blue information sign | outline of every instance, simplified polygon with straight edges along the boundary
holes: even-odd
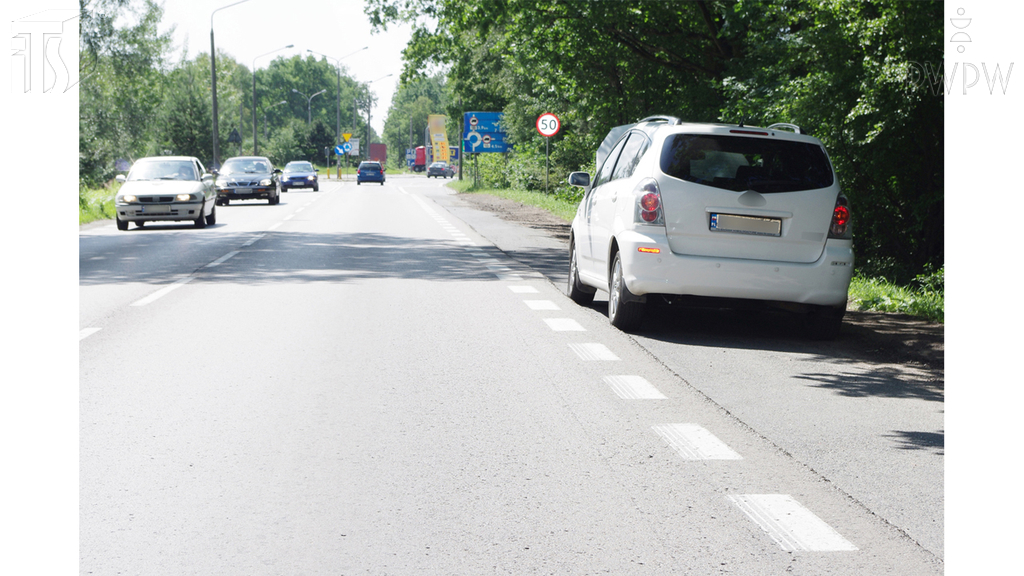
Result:
[[[513,147],[505,142],[505,133],[502,128],[503,113],[497,112],[468,112],[464,114],[463,151],[470,153],[503,153]]]

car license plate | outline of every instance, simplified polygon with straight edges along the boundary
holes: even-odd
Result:
[[[166,205],[155,205],[151,206],[140,206],[138,213],[157,214],[165,214],[170,212],[170,206]]]
[[[781,237],[781,220],[776,218],[769,218],[729,214],[711,213],[710,230],[756,235]]]

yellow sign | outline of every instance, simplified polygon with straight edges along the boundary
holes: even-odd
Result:
[[[345,142],[348,142],[350,139],[352,135],[351,133],[343,133],[342,136]]]
[[[446,117],[442,115],[428,115],[428,122],[429,131],[433,153],[433,161],[449,161],[449,146],[447,140],[445,125]]]

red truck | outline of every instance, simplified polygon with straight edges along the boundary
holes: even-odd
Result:
[[[427,162],[427,151],[425,146],[420,146],[415,149],[415,157],[413,165],[413,172],[422,172],[426,170]]]
[[[371,143],[369,147],[369,152],[368,159],[371,160],[380,162],[382,166],[386,166],[387,154],[387,148],[386,144],[380,143]]]

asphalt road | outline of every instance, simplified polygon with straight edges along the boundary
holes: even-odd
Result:
[[[675,311],[633,337],[609,327],[600,303],[581,309],[565,297],[553,271],[517,256],[530,249],[542,261],[558,262],[558,241],[473,209],[443,189],[444,180],[391,177],[386,185],[322,184],[320,192],[291,191],[279,206],[245,202],[218,208],[218,224],[199,231],[183,225],[153,225],[120,233],[110,224],[90,225],[80,233],[80,573],[211,574],[942,574],[942,446],[942,405],[941,392],[894,393],[906,382],[848,356],[840,357],[784,328],[785,320]]]

